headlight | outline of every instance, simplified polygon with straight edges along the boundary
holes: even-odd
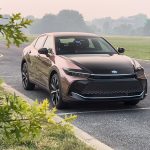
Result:
[[[142,66],[135,60],[133,60],[134,64],[135,73],[137,77],[138,78],[142,79],[145,78],[144,70]]]
[[[141,79],[145,79],[144,69],[142,68],[135,70],[135,75],[136,73],[137,78]]]
[[[135,70],[141,70],[139,69],[144,68],[135,60],[133,60]]]
[[[64,72],[68,75],[73,76],[86,78],[90,76],[90,74],[85,72],[85,71],[78,69],[77,69],[63,68]]]

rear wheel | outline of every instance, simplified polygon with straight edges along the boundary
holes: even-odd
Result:
[[[50,80],[50,99],[52,102],[53,107],[55,107],[59,109],[60,109],[64,108],[65,104],[62,99],[61,87],[58,75],[56,74],[52,75],[52,76]]]
[[[25,62],[22,67],[22,83],[25,90],[33,90],[35,88],[35,84],[31,83],[29,79],[29,77],[27,65]]]
[[[134,106],[138,104],[140,100],[133,100],[135,101],[130,101],[124,102],[125,105]]]

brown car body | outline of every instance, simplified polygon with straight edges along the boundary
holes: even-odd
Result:
[[[114,50],[114,54],[61,54],[57,54],[57,48],[56,37],[87,37],[100,38],[97,35],[88,33],[47,33],[42,35],[37,38],[28,46],[23,50],[23,57],[22,59],[21,70],[23,70],[23,64],[26,63],[28,81],[30,81],[32,85],[36,84],[42,87],[48,91],[50,91],[50,83],[51,77],[55,74],[57,74],[59,83],[60,91],[59,96],[61,96],[61,101],[65,102],[70,100],[93,101],[104,101],[109,100],[113,101],[136,102],[143,99],[147,93],[147,81],[142,67],[140,68],[143,72],[140,77],[137,73],[135,69],[136,61],[124,55],[121,55],[106,41]],[[84,73],[79,72],[74,75],[72,69],[70,74],[66,73],[65,69],[70,68],[75,70],[84,70]],[[39,53],[39,49],[43,48],[49,49],[49,53],[45,54]],[[50,47],[47,47],[49,41]],[[41,37],[41,41],[37,42]],[[47,44],[45,40],[49,40]],[[117,70],[117,73],[114,72]]]

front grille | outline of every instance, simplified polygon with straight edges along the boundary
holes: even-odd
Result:
[[[101,75],[91,74],[89,77],[89,79],[127,79],[136,78],[136,74],[127,74],[113,75]]]
[[[90,82],[84,81],[78,81],[73,84],[71,88],[71,92],[77,93],[83,96],[88,97],[107,97],[124,96],[128,96],[139,95],[143,92],[143,88],[140,82],[136,80],[132,80],[130,81],[105,81],[107,82],[101,81],[96,82],[88,81]]]

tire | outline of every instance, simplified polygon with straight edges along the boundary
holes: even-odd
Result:
[[[22,71],[21,69],[22,73],[22,83],[25,90],[33,90],[35,88],[35,84],[31,83],[29,79],[28,68],[27,67],[27,63],[24,63],[22,67]]]
[[[137,105],[140,101],[141,100],[133,100],[135,101],[130,101],[124,102],[124,104],[129,106],[133,106]]]
[[[57,73],[53,74],[50,80],[50,87],[49,85],[50,89],[50,99],[52,103],[52,106],[58,108],[56,109],[61,109],[65,108],[65,104],[62,98],[62,92],[60,91],[62,91],[61,87],[60,80],[57,74],[55,74]]]

